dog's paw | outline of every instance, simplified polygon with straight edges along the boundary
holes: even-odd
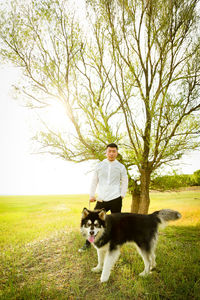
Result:
[[[101,282],[102,283],[107,282],[109,278],[110,277],[101,276],[100,280]]]
[[[142,277],[146,276],[146,271],[145,273],[144,271],[140,273],[139,276]]]
[[[148,272],[144,271],[140,273],[139,276],[142,277],[149,275],[151,272]]]
[[[156,268],[156,263],[155,263],[151,265],[150,270],[155,270]]]
[[[95,267],[91,269],[93,271],[91,272],[99,273],[103,270],[101,269],[103,268]]]

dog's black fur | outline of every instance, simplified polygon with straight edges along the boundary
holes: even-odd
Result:
[[[145,269],[140,275],[147,275],[155,266],[155,247],[157,239],[158,226],[162,223],[163,224],[171,220],[179,219],[181,216],[179,212],[168,209],[154,212],[154,213],[147,215],[127,213],[116,213],[108,215],[107,216],[105,210],[93,211],[89,211],[85,207],[82,214],[81,227],[82,234],[93,242],[94,247],[97,249],[99,261],[97,267],[92,270],[96,272],[103,268],[101,279],[102,282],[107,281],[109,277],[111,269],[118,257],[120,252],[119,251],[120,246],[127,242],[135,242],[136,246],[144,261]]]

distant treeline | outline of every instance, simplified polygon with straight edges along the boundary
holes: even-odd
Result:
[[[170,175],[158,176],[153,179],[151,183],[151,189],[154,190],[168,190],[177,189],[182,187],[199,186],[200,186],[200,170],[196,170],[193,174],[189,175],[189,174],[176,175],[178,174]]]

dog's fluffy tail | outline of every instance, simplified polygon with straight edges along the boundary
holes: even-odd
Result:
[[[181,214],[177,211],[176,211],[169,209],[162,209],[164,210],[157,211],[156,210],[155,215],[156,213],[161,222],[161,224],[166,225],[167,222],[177,220],[181,218]]]

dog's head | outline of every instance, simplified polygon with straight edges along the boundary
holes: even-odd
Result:
[[[103,209],[99,210],[91,211],[86,208],[84,208],[82,212],[81,227],[81,231],[83,235],[84,236],[92,243],[98,240],[98,239],[102,234],[104,230],[105,224],[106,215],[106,211]]]

